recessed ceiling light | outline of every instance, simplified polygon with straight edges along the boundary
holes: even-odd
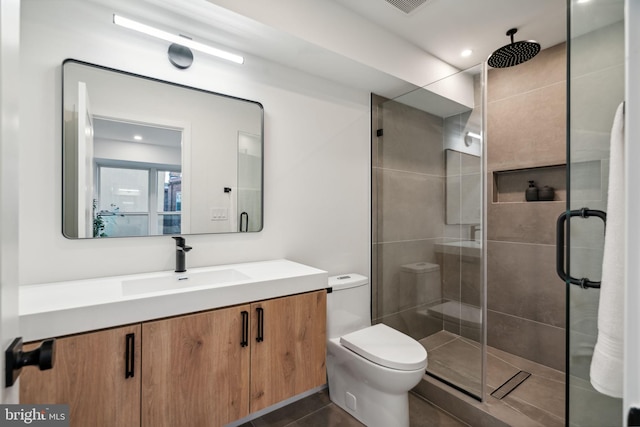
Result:
[[[470,49],[466,49],[462,51],[460,55],[463,57],[468,57],[474,52]]]
[[[140,141],[144,138],[143,137],[139,135],[135,135],[133,136],[134,140],[139,141]]]
[[[577,3],[579,4],[586,3],[587,3],[591,0],[577,0]]]

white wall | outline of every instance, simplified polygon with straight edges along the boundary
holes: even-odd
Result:
[[[0,344],[5,350],[18,334],[18,243],[18,190],[15,177],[18,173],[19,139],[19,93],[16,79],[19,78],[18,58],[19,60],[19,0],[2,0],[0,4]],[[18,403],[18,387],[7,388],[0,387],[0,403]],[[5,366],[4,350],[0,358],[1,366]]]
[[[355,90],[251,57],[240,67],[195,53],[195,63],[189,70],[177,70],[166,59],[166,43],[150,39],[115,26],[111,22],[113,12],[81,0],[22,0],[22,73],[20,193],[20,283],[25,284],[173,269],[175,243],[168,237],[126,238],[102,240],[67,240],[61,234],[61,62],[68,57],[261,102],[265,109],[265,189],[264,230],[258,233],[189,236],[188,243],[194,247],[187,260],[190,267],[279,258],[283,257],[324,269],[333,274],[351,271],[368,275],[370,270],[369,245],[369,166],[369,93]]]

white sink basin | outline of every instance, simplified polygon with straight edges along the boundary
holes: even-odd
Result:
[[[219,270],[190,273],[169,273],[163,276],[126,280],[122,281],[122,289],[123,295],[134,295],[154,292],[185,289],[190,287],[205,286],[213,287],[217,285],[240,281],[250,279],[248,275],[242,273],[234,269]]]

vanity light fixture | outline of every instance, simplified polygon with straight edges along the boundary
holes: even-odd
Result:
[[[158,38],[172,43],[199,51],[213,56],[231,61],[240,64],[244,64],[244,57],[197,42],[183,36],[173,34],[121,16],[114,14],[113,19],[114,24]]]

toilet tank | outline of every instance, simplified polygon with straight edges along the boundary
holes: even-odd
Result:
[[[365,327],[371,326],[371,297],[369,281],[367,277],[357,274],[345,274],[328,278],[328,287],[332,290],[327,296],[327,338],[337,338],[348,333],[361,329]]]

